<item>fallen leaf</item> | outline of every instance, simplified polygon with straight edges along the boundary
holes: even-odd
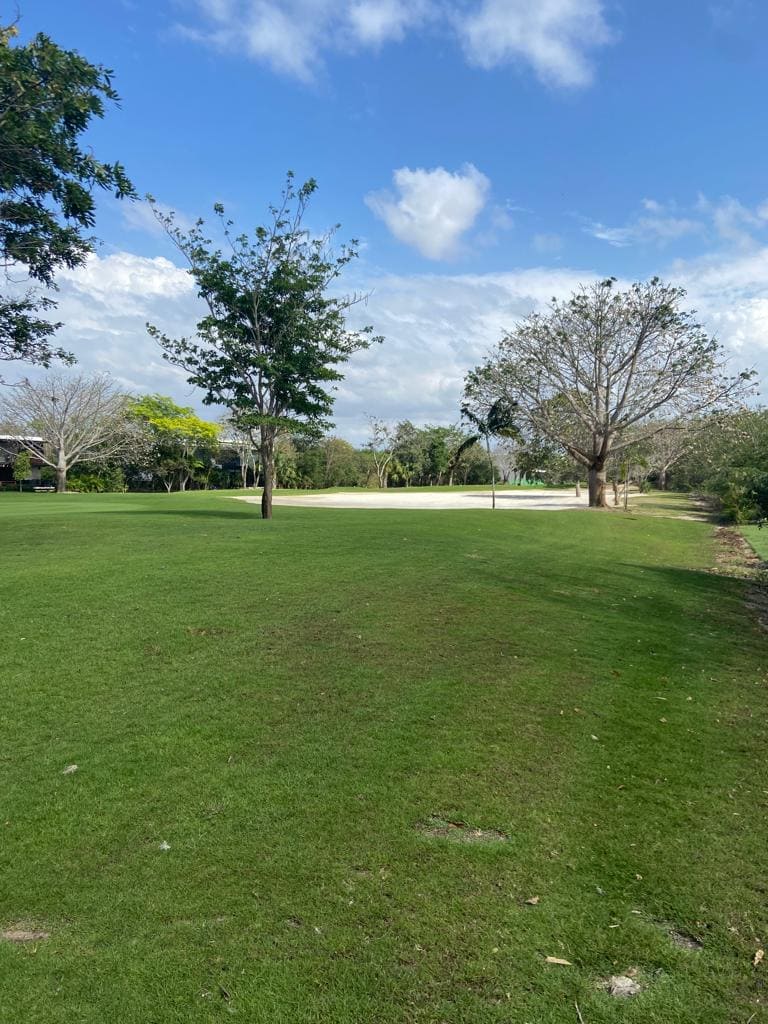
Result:
[[[568,966],[572,966],[571,962],[565,959],[560,958],[556,957],[548,956],[544,959],[546,959],[546,963],[560,965]]]
[[[71,764],[63,769],[62,774],[68,775],[73,773],[78,770],[78,764]]]
[[[763,949],[758,949],[754,955],[753,962],[753,966],[757,967],[763,960],[765,954]]]
[[[534,896],[525,900],[525,904],[534,906],[538,905],[540,901],[540,897]]]
[[[162,841],[159,845],[159,849],[163,851],[167,851],[171,849],[170,844],[167,843],[167,841]]]

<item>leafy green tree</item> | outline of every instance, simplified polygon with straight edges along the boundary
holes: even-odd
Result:
[[[0,252],[7,285],[11,270],[24,269],[33,283],[55,289],[54,276],[58,268],[81,265],[93,248],[93,239],[87,234],[95,223],[95,189],[104,189],[120,197],[132,197],[136,194],[120,163],[101,163],[80,140],[92,120],[104,117],[106,103],[118,103],[110,69],[90,63],[77,53],[62,49],[41,33],[25,44],[17,43],[17,27],[13,25],[0,28]],[[40,315],[55,309],[55,301],[32,287],[24,293],[0,294],[0,360],[24,360],[48,366],[55,358],[72,363],[72,355],[53,345],[52,338],[60,325]]]
[[[343,376],[338,368],[357,350],[371,345],[373,329],[348,330],[345,314],[361,297],[329,294],[329,290],[358,252],[354,240],[334,254],[330,248],[333,231],[317,238],[302,225],[308,204],[318,185],[312,178],[298,188],[289,173],[280,205],[271,207],[269,223],[256,228],[252,239],[246,234],[233,234],[234,226],[219,203],[215,208],[228,249],[226,254],[206,237],[201,219],[186,233],[176,226],[173,218],[155,209],[156,216],[185,258],[209,313],[197,323],[197,340],[169,338],[153,325],[147,327],[170,361],[187,370],[189,382],[203,389],[206,403],[225,404],[236,424],[257,434],[263,476],[262,517],[271,519],[276,440],[281,433],[318,435],[328,426],[333,404],[332,387]]]
[[[196,415],[191,407],[178,406],[170,397],[156,394],[133,400],[130,405],[130,415],[144,424],[150,431],[154,441],[154,454],[151,467],[170,493],[175,482],[181,492],[186,490],[189,481],[212,465],[214,450],[219,436],[220,428],[217,424],[205,421]]]
[[[18,483],[19,491],[21,491],[23,482],[30,478],[32,470],[31,456],[28,450],[22,450],[16,456],[13,463],[13,475],[14,481]]]

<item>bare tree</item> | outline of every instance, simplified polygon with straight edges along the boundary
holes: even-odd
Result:
[[[651,440],[648,456],[649,472],[656,473],[659,489],[666,490],[669,470],[692,450],[696,442],[697,434],[702,425],[700,421],[674,421],[666,424]]]
[[[230,447],[237,453],[241,478],[242,488],[246,490],[249,470],[251,474],[256,487],[258,472],[258,449],[254,442],[252,431],[240,429],[237,425],[235,418],[225,417],[221,420],[225,435],[222,439],[223,447]]]
[[[35,382],[28,380],[4,391],[0,400],[0,413],[11,422],[18,433],[17,442],[56,471],[56,492],[66,492],[67,472],[77,463],[103,461],[127,451],[136,440],[139,428],[126,419],[127,397],[118,391],[109,377],[101,374],[90,377],[58,375],[53,374]],[[40,434],[44,441],[42,450],[24,435]]]
[[[372,454],[379,487],[383,489],[387,488],[389,467],[395,455],[397,438],[397,434],[391,425],[383,420],[373,416],[369,416],[369,425],[370,439],[365,446]]]
[[[515,405],[520,426],[561,445],[574,460],[587,468],[590,506],[605,506],[606,464],[610,456],[665,429],[664,417],[685,418],[724,406],[750,389],[751,372],[728,376],[723,348],[696,322],[694,313],[679,308],[686,291],[656,279],[619,291],[613,278],[581,288],[566,302],[553,299],[547,312],[528,316],[503,338],[495,352],[466,378],[467,398],[488,407],[502,396]]]

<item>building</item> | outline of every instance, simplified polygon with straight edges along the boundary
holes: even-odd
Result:
[[[29,481],[33,483],[40,483],[41,469],[44,464],[40,458],[35,456],[35,451],[42,453],[43,438],[36,436],[25,436],[21,438],[17,435],[10,435],[0,434],[0,488],[14,484],[13,467],[16,456],[23,450],[34,449],[30,452],[32,467]]]

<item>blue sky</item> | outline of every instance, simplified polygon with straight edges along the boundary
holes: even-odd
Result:
[[[757,0],[678,0],[613,3],[594,0],[268,0],[21,0],[22,34],[45,31],[60,43],[113,68],[123,105],[92,130],[90,141],[102,159],[120,158],[138,187],[188,218],[206,214],[220,200],[243,227],[255,225],[279,191],[286,169],[317,178],[321,187],[310,214],[313,229],[342,222],[341,238],[358,237],[365,247],[349,285],[373,291],[364,316],[388,339],[380,349],[356,359],[339,394],[337,423],[345,436],[361,437],[366,413],[440,423],[455,420],[462,376],[520,315],[598,274],[634,279],[658,273],[684,284],[705,322],[744,363],[768,369],[768,142],[766,125],[768,6]],[[103,244],[87,269],[62,279],[63,340],[73,346],[85,368],[107,369],[135,390],[163,390],[198,406],[199,400],[175,370],[160,362],[142,327],[147,318],[179,332],[194,325],[195,299],[172,251],[142,207],[103,201],[96,230]]]

